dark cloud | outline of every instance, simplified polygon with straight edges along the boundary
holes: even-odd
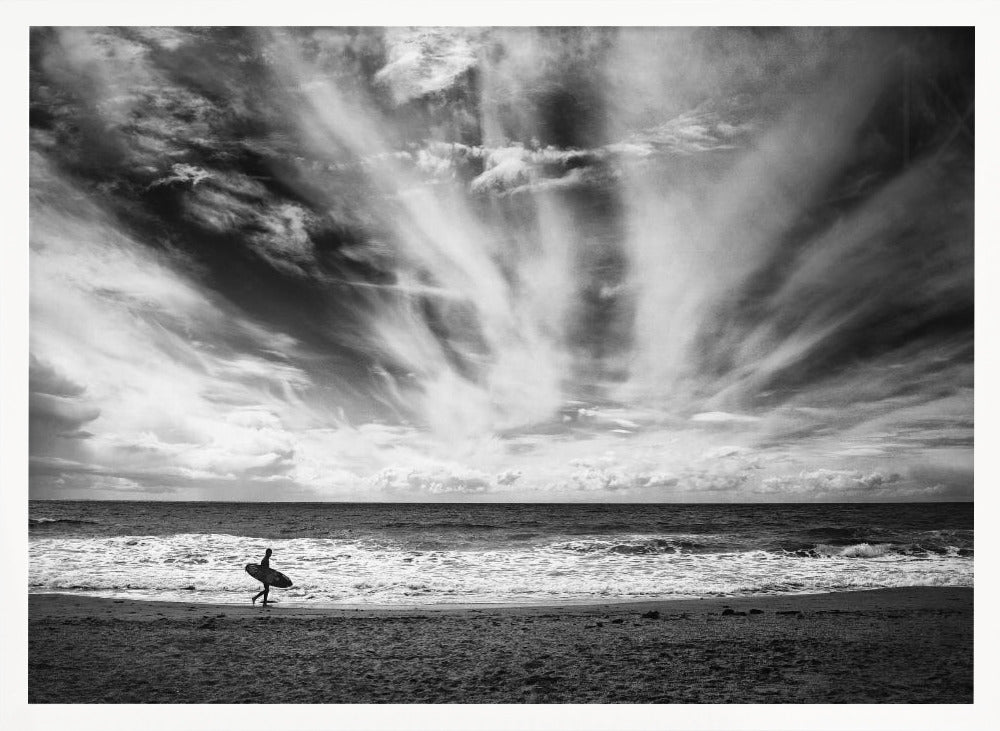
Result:
[[[31,355],[29,370],[29,451],[33,454],[45,453],[66,440],[86,440],[93,434],[81,428],[100,417],[101,409],[86,398],[86,388],[61,373],[52,365]]]
[[[33,393],[30,402],[30,412],[34,418],[41,422],[50,424],[64,431],[74,431],[84,424],[97,418],[100,414],[100,409],[73,399],[45,394]]]
[[[42,362],[33,355],[30,355],[29,372],[29,388],[32,393],[42,394],[64,398],[77,398],[83,395],[86,390],[84,386],[78,384],[58,372],[52,365]]]

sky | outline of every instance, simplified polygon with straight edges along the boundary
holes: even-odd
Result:
[[[743,28],[66,28],[33,28],[30,41],[30,497],[40,499],[742,502],[972,500],[974,36],[968,29]]]

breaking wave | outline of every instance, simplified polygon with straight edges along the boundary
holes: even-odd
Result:
[[[581,539],[551,544],[551,549],[559,551],[568,551],[583,554],[608,554],[631,555],[698,553],[718,551],[726,546],[726,541],[722,536],[702,535],[674,535],[670,536],[638,536],[610,538],[606,537]]]
[[[861,543],[844,547],[819,544],[814,550],[816,554],[821,555],[840,556],[850,558],[871,558],[883,556],[892,553],[894,547],[890,544],[877,544]]]
[[[79,525],[98,525],[97,521],[81,519],[53,518],[29,518],[28,524],[29,528],[35,528],[47,526],[68,525],[66,526]]]
[[[970,547],[947,545],[931,545],[912,543],[874,543],[863,542],[846,545],[823,544],[795,549],[790,552],[798,556],[822,558],[827,557],[860,558],[877,558],[892,555],[897,555],[918,558],[936,555],[941,556],[970,557],[974,556],[974,549]]]

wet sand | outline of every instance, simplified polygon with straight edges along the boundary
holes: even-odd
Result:
[[[419,608],[383,610],[246,605],[214,605],[101,599],[53,594],[29,596],[29,703],[972,703],[973,661],[973,589],[917,587],[913,588],[785,597],[689,600],[582,606]]]

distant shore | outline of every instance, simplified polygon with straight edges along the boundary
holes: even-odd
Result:
[[[38,594],[29,596],[29,703],[44,703],[754,703],[972,703],[973,588],[915,587],[825,594],[588,605],[366,609],[301,606],[218,605],[102,599],[72,595]]]

